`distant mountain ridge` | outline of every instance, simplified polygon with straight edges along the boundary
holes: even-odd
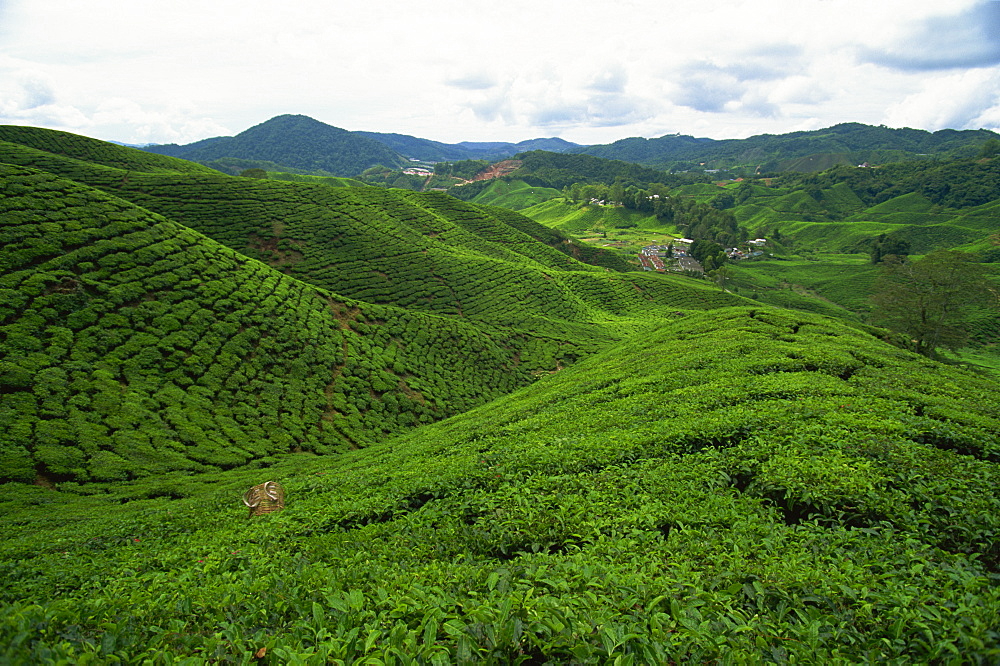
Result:
[[[666,169],[699,166],[714,168],[754,165],[765,171],[793,170],[802,171],[818,171],[838,163],[882,163],[928,156],[943,157],[972,157],[987,140],[1000,138],[997,133],[987,130],[963,130],[945,129],[934,132],[909,128],[896,129],[859,123],[842,123],[828,128],[779,134],[762,134],[743,139],[716,140],[676,134],[650,139],[631,137],[608,144],[582,147],[570,151]]]
[[[954,158],[974,156],[986,141],[1000,138],[1000,134],[987,130],[939,130],[935,132],[908,128],[897,129],[854,123],[843,123],[822,129],[721,140],[677,134],[648,139],[634,136],[607,144],[584,146],[555,137],[531,139],[515,143],[466,141],[450,144],[403,134],[344,130],[302,115],[282,115],[261,123],[233,137],[215,137],[184,145],[170,144],[145,146],[142,150],[199,162],[234,173],[254,165],[270,170],[278,168],[353,177],[376,165],[399,170],[415,161],[435,162],[477,159],[494,161],[533,151],[587,155],[639,164],[656,169],[677,171],[738,168],[765,171],[819,171],[838,164],[876,164],[930,157]]]
[[[149,152],[205,163],[220,161],[250,160],[293,169],[327,173],[337,176],[354,176],[373,166],[400,168],[415,160],[431,162],[477,159],[500,159],[529,150],[564,152],[582,146],[557,138],[537,138],[516,143],[504,142],[467,142],[449,144],[402,134],[352,131],[335,127],[303,115],[280,115],[231,137],[214,137],[183,145],[167,144],[136,146]]]
[[[506,142],[477,142],[465,141],[454,144],[449,144],[395,133],[355,132],[355,134],[371,138],[382,143],[408,158],[430,162],[472,159],[500,159],[530,150],[544,150],[552,152],[567,152],[573,149],[584,147],[555,137],[531,139],[516,143]]]
[[[233,137],[216,137],[181,146],[172,144],[145,147],[147,151],[200,162],[231,158],[266,161],[285,166],[328,173],[337,176],[353,176],[376,164],[399,168],[406,160],[382,143],[301,115],[281,115],[250,128]]]

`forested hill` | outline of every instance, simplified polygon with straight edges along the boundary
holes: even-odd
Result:
[[[183,146],[172,144],[145,147],[146,151],[202,162],[231,158],[271,162],[278,165],[339,176],[353,176],[374,165],[401,166],[406,162],[399,154],[382,143],[346,130],[334,127],[303,115],[282,115],[250,128],[233,137],[218,137]]]
[[[806,171],[817,171],[836,164],[882,163],[917,157],[970,157],[975,155],[987,140],[1000,136],[988,130],[942,130],[935,132],[906,128],[898,129],[854,123],[843,123],[829,128],[776,135],[764,134],[743,139],[717,140],[679,135],[669,135],[654,139],[628,138],[610,144],[589,146],[572,151],[613,159],[629,161],[665,169],[705,168],[758,167],[763,171],[794,169]],[[799,159],[815,157],[811,164]]]
[[[517,143],[499,142],[467,142],[449,144],[401,134],[344,130],[302,115],[281,115],[250,128],[234,137],[215,137],[184,145],[168,144],[147,146],[141,150],[203,163],[237,173],[243,168],[259,166],[272,170],[297,170],[341,176],[354,176],[373,166],[405,167],[413,160],[433,162],[474,159],[500,159],[528,150],[566,151],[578,145],[557,138],[533,139]]]

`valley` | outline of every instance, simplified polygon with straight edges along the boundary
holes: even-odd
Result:
[[[893,134],[850,124],[811,134],[715,144],[679,136],[590,147],[554,144],[442,144],[399,135],[354,136],[301,116],[282,116],[238,136],[147,152],[53,130],[0,126],[0,663],[118,663],[993,663],[1000,655],[1000,353],[1000,161],[979,152],[985,134]],[[955,250],[985,298],[951,310],[967,338],[927,349],[908,331],[883,326],[874,300],[894,266],[916,266]],[[346,145],[439,162],[437,178],[474,169],[496,176],[440,192],[372,185],[362,175],[373,166]],[[750,156],[785,166],[819,153],[888,158],[869,169],[827,158],[823,172],[787,170],[722,180],[704,169],[740,169]],[[639,251],[688,237],[704,274],[639,269]],[[285,487],[284,510],[248,519],[242,493],[268,480]],[[763,254],[732,262],[724,250],[766,238]],[[901,135],[936,159],[918,160],[891,142]],[[405,161],[378,167],[389,186]]]

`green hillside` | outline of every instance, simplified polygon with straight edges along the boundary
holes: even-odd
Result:
[[[0,160],[29,164],[43,162],[49,169],[106,190],[200,232],[232,248],[295,277],[340,294],[369,302],[396,305],[441,314],[469,316],[506,325],[523,324],[555,332],[561,319],[576,322],[606,320],[604,285],[616,283],[627,293],[648,290],[663,296],[669,308],[675,286],[640,275],[607,276],[601,265],[624,271],[626,265],[614,257],[581,248],[524,217],[461,202],[441,194],[422,194],[378,188],[340,188],[220,176],[166,177],[135,173],[128,176],[108,169],[83,168],[77,163],[65,164],[36,151],[0,145]],[[558,276],[561,271],[587,271],[598,299],[578,293]],[[631,297],[613,307],[614,313],[648,309],[648,300]],[[579,263],[576,257],[594,262],[596,266]]]
[[[220,137],[182,146],[171,144],[145,147],[145,151],[202,162],[231,158],[269,162],[284,167],[291,167],[338,176],[354,176],[375,165],[402,166],[406,160],[380,141],[331,126],[303,115],[281,115],[250,128],[232,137]]]
[[[99,165],[129,171],[133,170],[150,173],[185,173],[198,174],[215,173],[211,168],[190,162],[153,154],[99,140],[61,131],[22,126],[0,125],[0,143],[14,144],[71,160],[77,160],[92,165]],[[53,159],[48,155],[35,153],[33,158],[42,165],[40,160]]]
[[[334,452],[364,444],[385,433],[454,414],[529,382],[536,362],[547,368],[552,359],[536,349],[554,344],[522,333],[485,331],[466,322],[348,300],[284,276],[265,265],[227,249],[193,231],[122,201],[43,172],[5,166],[2,175],[3,294],[0,399],[3,421],[0,478],[21,480],[118,479],[169,471],[229,468],[294,450]],[[551,353],[577,355],[581,351],[569,343]]]
[[[729,295],[647,275],[618,273],[627,267],[617,257],[580,245],[512,211],[469,204],[444,196],[368,187],[346,188],[210,175],[127,172],[9,143],[0,143],[0,159],[44,166],[49,172],[7,166],[3,194],[4,380],[0,399],[10,427],[5,434],[3,479],[48,480],[125,478],[177,469],[230,468],[293,450],[331,452],[369,443],[380,436],[468,409],[586,356],[647,320],[683,309],[714,307],[737,302]]]
[[[554,188],[534,186],[520,180],[506,180],[498,179],[491,182],[487,188],[472,199],[474,203],[497,206],[518,211],[538,204],[556,197],[561,196],[561,192]]]
[[[997,498],[999,385],[899,350],[862,331],[814,315],[741,308],[680,318],[491,404],[363,450],[327,458],[289,457],[266,471],[235,471],[52,491],[26,485],[8,486],[3,499],[1,654],[13,661],[93,663],[190,660],[283,663],[472,663],[991,663],[1000,655]],[[268,477],[286,485],[287,509],[249,522],[238,497],[245,488]]]
[[[520,212],[434,193],[224,175],[177,159],[28,127],[0,136],[0,644],[0,663],[104,664],[797,663],[993,663],[1000,659],[1000,386],[990,372],[943,364],[908,351],[909,339],[861,323],[875,273],[864,243],[903,230],[919,248],[955,242],[986,248],[997,231],[989,164],[974,168],[985,189],[977,194],[943,164],[948,191],[901,190],[881,175],[826,174],[814,182],[689,184],[653,197],[649,180],[628,189],[618,170],[604,189],[617,188],[629,206],[572,205],[554,198]],[[619,253],[566,236],[603,226],[608,235],[690,233],[721,238],[766,231],[773,257],[726,266],[718,282],[629,270]],[[286,487],[285,509],[249,520],[240,496],[268,479]],[[996,340],[1000,327],[984,312],[977,339]],[[571,156],[578,167],[605,169],[598,158]],[[848,245],[856,254],[822,254],[818,249]]]

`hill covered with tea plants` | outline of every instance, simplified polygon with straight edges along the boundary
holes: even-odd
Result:
[[[981,372],[940,363],[907,350],[910,341],[860,323],[767,306],[685,277],[628,271],[616,254],[590,247],[513,211],[429,193],[224,176],[172,159],[39,130],[4,128],[0,141],[0,527],[0,661],[31,663],[681,663],[991,663],[1000,658],[1000,496],[1000,384]],[[747,224],[738,206],[787,191],[754,191],[732,211],[711,202],[728,188],[687,184],[683,214]],[[249,486],[270,480],[287,488],[285,510],[249,521],[239,497]],[[822,196],[848,204],[844,183],[815,183]]]
[[[448,416],[489,400],[594,352],[648,318],[737,301],[717,291],[581,263],[576,257],[622,269],[618,258],[580,245],[511,211],[480,207],[440,195],[257,180],[202,173],[153,173],[113,168],[14,143],[0,141],[0,159],[26,166],[4,166],[2,208],[3,333],[0,405],[5,419],[2,478],[50,483],[75,479],[124,479],[178,469],[231,468],[294,450],[327,452],[365,445],[386,434]]]
[[[0,627],[4,657],[14,660],[92,662],[190,659],[221,662],[316,663],[365,659],[387,662],[624,663],[991,663],[1000,655],[997,526],[1000,389],[996,383],[904,351],[865,331],[814,315],[764,308],[729,308],[679,317],[494,402],[357,451],[318,457],[300,454],[278,459],[269,469],[163,475],[130,483],[61,484],[58,492],[26,484],[4,486]],[[268,478],[287,488],[286,510],[249,522],[238,497],[245,488]]]

